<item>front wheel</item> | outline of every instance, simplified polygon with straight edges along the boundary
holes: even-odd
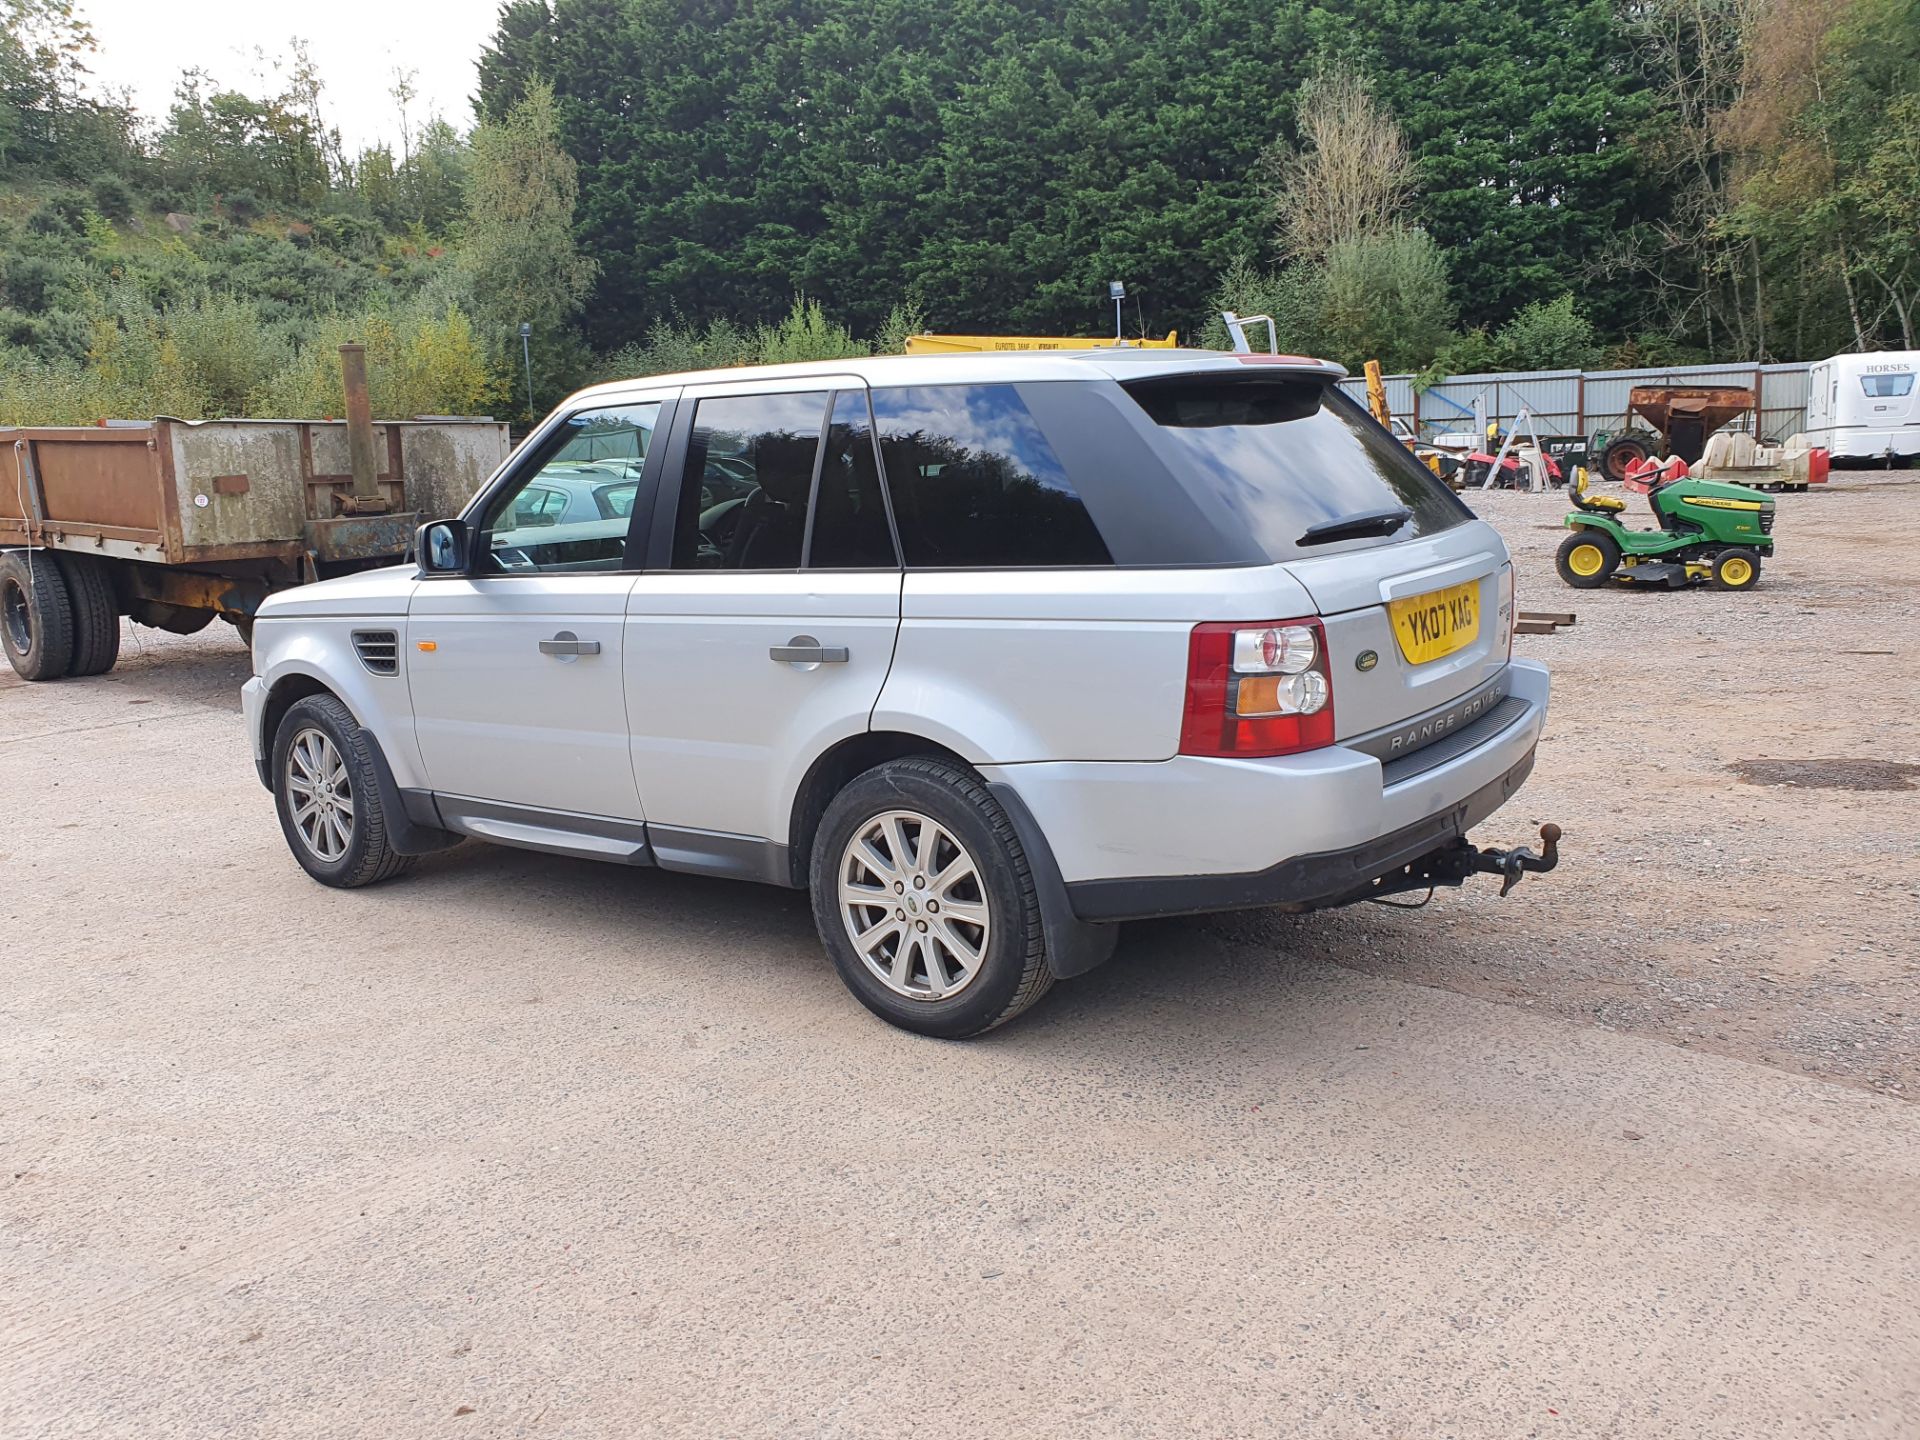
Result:
[[[406,869],[411,859],[391,849],[369,740],[344,705],[330,694],[305,697],[290,707],[277,729],[272,752],[274,795],[283,832],[294,857],[312,878],[333,888],[356,888],[390,878]]]
[[[1560,546],[1556,556],[1556,567],[1562,579],[1573,588],[1592,589],[1603,587],[1614,573],[1620,561],[1620,551],[1616,542],[1603,531],[1583,528],[1574,531]]]
[[[1037,896],[1027,859],[1005,813],[976,774],[943,759],[916,757],[886,763],[855,778],[833,800],[822,819],[812,850],[810,888],[818,932],[844,983],[867,1008],[896,1026],[928,1036],[958,1040],[982,1033],[1016,1017],[1050,988]]]
[[[1759,553],[1743,546],[1720,551],[1713,560],[1711,577],[1714,588],[1725,591],[1738,591],[1752,588],[1759,578],[1761,563]]]

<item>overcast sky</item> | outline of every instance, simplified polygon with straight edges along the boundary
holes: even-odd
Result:
[[[194,65],[209,71],[219,85],[257,95],[277,86],[254,52],[285,59],[290,37],[304,38],[324,80],[329,122],[341,130],[349,153],[380,139],[397,144],[400,123],[391,96],[395,68],[416,70],[415,122],[436,110],[462,131],[472,123],[470,98],[475,88],[475,61],[497,15],[497,0],[327,0],[295,6],[275,0],[79,0],[77,8],[91,24],[101,49],[88,62],[98,86],[130,89],[142,115],[163,121],[180,72]]]

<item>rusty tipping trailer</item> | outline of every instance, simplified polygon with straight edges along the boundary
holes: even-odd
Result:
[[[1613,438],[1602,452],[1600,466],[1609,479],[1623,481],[1630,467],[1653,455],[1677,456],[1691,465],[1700,460],[1708,439],[1725,424],[1756,407],[1755,392],[1749,388],[1650,386],[1631,389],[1628,404],[1629,417],[1640,417],[1652,428],[1653,436],[1632,428]]]
[[[509,453],[507,426],[486,418],[372,422],[368,413],[363,353],[354,345],[343,350],[348,401],[346,421],[223,420],[192,422],[169,419],[86,428],[0,428],[0,639],[15,670],[28,680],[103,673],[117,660],[121,617],[179,633],[191,633],[222,617],[248,638],[255,609],[274,590],[404,560],[418,524],[458,512]]]

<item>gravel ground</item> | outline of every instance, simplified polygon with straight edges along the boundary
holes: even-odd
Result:
[[[1914,1106],[1915,805],[1914,732],[1916,575],[1895,544],[1912,480],[1858,479],[1782,503],[1781,558],[1753,595],[1575,594],[1551,576],[1559,500],[1498,494],[1480,502],[1521,555],[1523,606],[1578,611],[1573,630],[1518,643],[1556,666],[1556,706],[1534,780],[1485,837],[1512,844],[1545,819],[1566,827],[1565,864],[1497,901],[1489,884],[1440,895],[1423,915],[1369,908],[1300,919],[1255,915],[1131,926],[1115,959],[980,1043],[942,1046],[881,1026],[843,993],[797,893],[471,845],[426,858],[403,882],[344,895],[312,884],[289,859],[236,721],[246,656],[224,626],[187,639],[140,632],[111,676],[27,687],[0,669],[0,1435],[28,1437],[851,1437],[1418,1436],[1910,1440],[1920,1428],[1920,1109]]]
[[[1542,820],[1564,827],[1562,868],[1526,882],[1503,902],[1485,885],[1439,896],[1423,914],[1364,907],[1320,917],[1237,916],[1213,922],[1244,941],[1318,945],[1337,963],[1894,1094],[1920,1098],[1920,571],[1909,536],[1920,501],[1920,473],[1840,472],[1828,488],[1778,496],[1777,550],[1754,592],[1570,589],[1553,570],[1567,505],[1561,495],[1473,494],[1470,503],[1503,533],[1517,560],[1521,610],[1574,612],[1577,623],[1550,636],[1517,636],[1514,653],[1552,666],[1554,706],[1535,772],[1518,799],[1483,827],[1489,841],[1520,844]],[[1628,521],[1647,524],[1645,498],[1605,486],[1629,501]],[[1490,943],[1434,946],[1434,932]]]

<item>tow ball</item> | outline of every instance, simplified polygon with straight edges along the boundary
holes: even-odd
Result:
[[[1516,847],[1505,850],[1483,848],[1474,852],[1475,872],[1499,874],[1504,878],[1499,893],[1503,898],[1518,884],[1524,873],[1543,873],[1554,869],[1558,861],[1557,845],[1562,833],[1561,828],[1552,822],[1541,826],[1542,853],[1536,854],[1530,847]]]
[[[1477,874],[1497,874],[1503,878],[1499,894],[1505,897],[1526,873],[1544,873],[1558,866],[1558,843],[1563,833],[1557,824],[1547,823],[1540,827],[1541,853],[1525,846],[1508,849],[1476,848],[1462,837],[1377,880],[1361,898],[1375,901],[1383,896],[1447,886],[1458,887]]]

